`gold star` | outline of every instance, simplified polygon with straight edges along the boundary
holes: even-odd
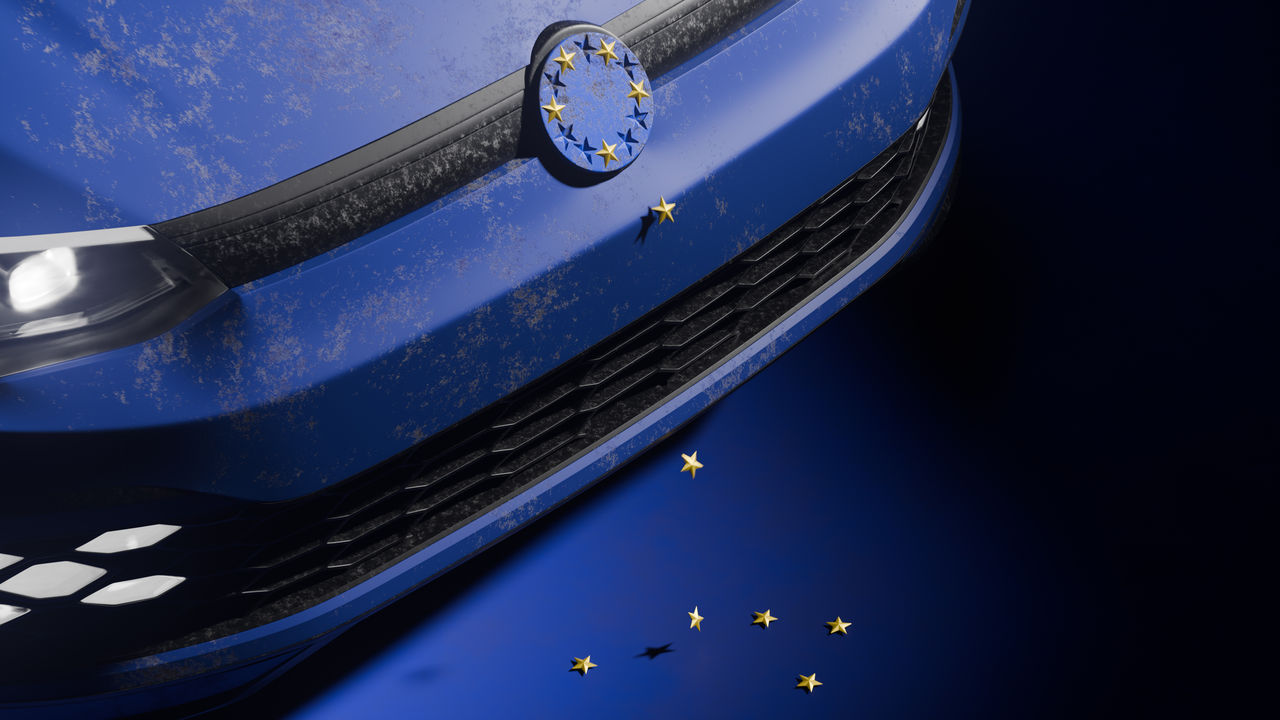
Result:
[[[704,465],[697,460],[697,453],[696,451],[691,455],[680,454],[685,463],[682,468],[681,472],[689,471],[691,474],[691,478],[696,478],[696,469],[702,468]]]
[[[671,211],[676,207],[676,204],[666,202],[664,197],[660,195],[660,205],[649,208],[658,214],[658,224],[668,220],[674,223],[674,219]]]
[[[585,676],[590,668],[598,667],[598,664],[592,663],[589,654],[584,658],[573,658],[573,665],[569,671],[578,671],[580,675]]]
[[[562,45],[559,49],[559,56],[551,58],[552,60],[560,65],[562,73],[575,69],[571,59],[576,55],[576,51],[567,53]]]
[[[618,58],[613,51],[613,48],[617,41],[610,43],[601,39],[601,47],[595,51],[595,55],[604,57],[606,66],[610,59],[617,60]]]
[[[637,102],[644,97],[651,97],[650,93],[643,89],[643,80],[639,83],[628,81],[628,82],[631,87],[631,92],[627,94],[627,98],[634,98]]]
[[[617,156],[613,153],[618,144],[610,145],[602,138],[602,147],[593,154],[604,157],[604,165],[607,170],[607,168],[610,160],[617,162],[618,160]]]
[[[691,619],[690,629],[694,629],[701,630],[700,624],[704,617],[699,614],[698,607],[695,605],[695,610],[688,613]]]
[[[757,612],[753,612],[754,618],[751,624],[761,624],[763,627],[768,628],[770,622],[778,620],[778,617],[771,616],[770,611],[768,609],[763,613]]]
[[[554,97],[549,104],[540,107],[548,112],[547,122],[551,122],[553,120],[562,120],[561,111],[567,106],[563,104],[557,104],[556,100]]]
[[[806,676],[802,674],[797,676],[801,679],[796,687],[805,689],[807,693],[812,693],[814,687],[824,684],[816,680],[816,673]]]
[[[838,616],[836,620],[832,622],[826,622],[825,625],[829,627],[829,635],[838,633],[843,635],[847,635],[846,628],[852,624],[848,622],[843,622],[839,616]]]

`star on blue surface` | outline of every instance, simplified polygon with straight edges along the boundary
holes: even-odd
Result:
[[[573,41],[581,49],[588,64],[590,64],[592,55],[590,54],[599,48],[591,46],[589,35],[584,35],[582,41]]]
[[[578,140],[573,133],[573,124],[568,124],[567,130],[565,125],[561,123],[557,123],[559,128],[559,135],[552,140],[558,143],[563,142],[563,146],[565,150],[574,145],[578,145]]]
[[[599,148],[593,147],[589,144],[589,139],[584,137],[583,141],[578,146],[582,151],[586,157],[588,164],[593,164],[593,152]]]
[[[639,127],[647,129],[649,128],[645,119],[650,114],[647,112],[641,112],[637,103],[634,107],[633,112],[625,116],[626,118],[635,122]]]
[[[628,129],[625,134],[621,132],[616,133],[620,141],[620,142],[625,144],[629,157],[634,151],[632,145],[639,144],[639,140],[634,137],[632,130]]]
[[[557,99],[560,88],[566,87],[566,84],[561,81],[560,76],[560,71],[556,70],[554,74],[550,72],[543,73],[548,81],[553,93],[553,97]]]
[[[632,59],[628,53],[624,53],[622,59],[618,63],[627,73],[634,80],[632,68],[637,66],[640,64]]]

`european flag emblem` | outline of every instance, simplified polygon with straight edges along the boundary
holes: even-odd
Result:
[[[553,149],[575,168],[598,180],[613,174],[629,165],[639,154],[648,139],[655,113],[649,78],[636,56],[622,41],[601,29],[597,31],[585,29],[563,37],[551,48],[539,69],[538,88],[539,121]]]

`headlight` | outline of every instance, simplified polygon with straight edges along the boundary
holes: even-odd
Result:
[[[73,233],[0,238],[0,376],[131,344],[154,336],[168,330],[227,290],[226,286],[184,250],[155,236],[145,226]]]

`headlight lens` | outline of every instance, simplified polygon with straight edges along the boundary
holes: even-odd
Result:
[[[66,234],[0,238],[0,376],[131,344],[155,336],[169,329],[226,291],[227,287],[185,251],[155,236],[145,226]]]
[[[67,247],[56,247],[27,257],[16,264],[9,276],[9,288],[10,304],[17,312],[31,312],[55,303],[64,298],[74,290],[79,280],[74,249]]]

